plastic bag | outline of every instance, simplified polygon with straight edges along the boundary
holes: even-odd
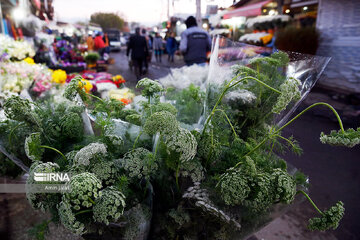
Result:
[[[207,118],[211,110],[209,108],[209,99],[212,88],[215,87],[221,88],[225,81],[229,81],[235,76],[233,72],[232,66],[236,64],[239,65],[247,66],[255,59],[271,56],[272,50],[268,48],[250,45],[238,42],[234,42],[228,39],[220,37],[217,37],[213,42],[212,54],[210,59],[209,70],[207,81],[207,98],[204,103],[205,115],[203,119]],[[315,56],[291,52],[286,52],[289,58],[289,63],[283,68],[278,68],[278,73],[284,77],[284,79],[294,78],[301,81],[299,88],[301,96],[298,100],[290,103],[285,110],[278,115],[274,116],[272,124],[273,123],[279,126],[284,125],[291,115],[306,97],[321,75],[329,62],[331,58],[327,57]]]

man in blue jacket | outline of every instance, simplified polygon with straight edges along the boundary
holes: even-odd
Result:
[[[179,49],[183,54],[186,65],[199,64],[201,65],[206,63],[207,57],[207,52],[211,50],[211,40],[210,36],[206,31],[199,27],[198,28],[196,20],[193,16],[189,16],[185,22],[187,28],[181,35],[181,40]]]

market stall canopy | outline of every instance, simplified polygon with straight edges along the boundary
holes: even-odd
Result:
[[[261,41],[261,38],[266,36],[270,34],[265,32],[260,32],[258,33],[254,33],[246,34],[240,37],[239,40],[239,41],[244,42],[254,42],[256,43]]]
[[[210,15],[208,19],[209,19],[209,23],[213,26],[218,26],[216,25],[220,24],[221,20],[226,13],[228,13],[228,10],[221,10],[223,11],[218,11],[218,13],[213,15]]]
[[[249,28],[254,27],[252,26],[256,23],[270,22],[274,20],[281,20],[282,22],[286,22],[290,20],[290,16],[288,15],[263,15],[265,16],[260,16],[253,18],[248,19],[246,22],[246,26]]]
[[[223,19],[229,19],[233,17],[237,17],[242,16],[246,17],[251,16],[256,16],[261,15],[261,9],[264,5],[269,3],[273,1],[271,0],[265,0],[267,1],[263,1],[256,3],[244,6],[230,11],[223,16]]]
[[[223,34],[229,34],[230,32],[230,30],[228,29],[223,28],[219,29],[215,29],[209,32],[209,33],[211,36]]]

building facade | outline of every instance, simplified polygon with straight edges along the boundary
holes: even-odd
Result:
[[[316,26],[320,33],[320,43],[317,54],[323,56],[330,56],[332,59],[327,67],[319,84],[323,86],[347,93],[360,93],[360,1],[348,0],[320,0]]]

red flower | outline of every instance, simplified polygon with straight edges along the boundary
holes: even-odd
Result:
[[[123,98],[119,100],[124,103],[126,105],[132,102],[130,101],[132,100]]]

